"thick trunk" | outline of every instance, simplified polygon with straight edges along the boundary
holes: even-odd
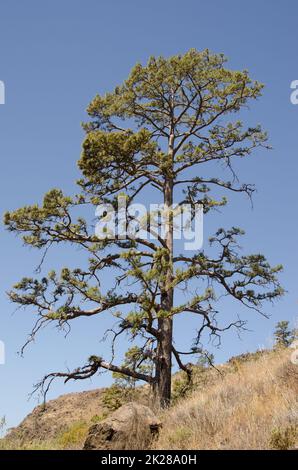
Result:
[[[161,408],[169,406],[171,398],[171,383],[172,351],[172,318],[159,319],[159,329],[161,336],[158,343],[157,353],[158,355],[156,371],[156,398]]]
[[[159,403],[162,408],[169,406],[171,397],[172,351],[173,329],[173,321],[171,316],[159,318],[158,323],[158,327],[159,335],[157,351],[156,376],[156,393]],[[172,215],[169,216],[165,238],[168,251],[167,260],[167,266],[166,279],[162,289],[161,302],[161,309],[165,312],[171,312],[173,305],[173,289],[168,286],[172,283],[173,269],[173,224]],[[172,174],[174,135],[171,135],[169,143],[169,162],[171,166],[170,173],[165,182],[164,197],[164,202],[167,207],[172,207],[173,201],[173,183]]]

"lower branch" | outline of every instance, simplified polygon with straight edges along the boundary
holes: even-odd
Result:
[[[151,376],[137,372],[129,368],[115,365],[105,361],[101,358],[96,356],[91,356],[89,359],[89,364],[86,365],[71,372],[56,372],[48,374],[38,383],[36,384],[34,389],[32,393],[34,393],[38,390],[41,390],[45,403],[47,394],[53,381],[57,378],[64,378],[64,384],[70,380],[82,380],[90,378],[94,375],[101,369],[110,370],[108,371],[119,373],[151,384],[155,381]]]

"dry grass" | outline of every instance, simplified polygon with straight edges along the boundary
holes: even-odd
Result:
[[[158,440],[155,444],[155,449],[251,449],[290,448],[298,445],[298,368],[290,362],[289,351],[278,351],[261,356],[257,361],[251,360],[247,362],[234,362],[228,367],[223,367],[224,376],[218,375],[216,383],[212,382],[209,386],[194,391],[190,397],[179,402],[162,417],[163,427]]]
[[[16,438],[18,437],[0,439],[0,450],[63,450],[82,449],[84,443],[90,426],[92,423],[84,421],[78,421],[71,424],[63,431],[62,431],[55,436],[47,439],[40,439],[36,438],[28,440],[29,439]]]

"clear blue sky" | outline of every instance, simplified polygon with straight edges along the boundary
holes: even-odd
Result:
[[[108,2],[67,0],[50,2],[2,0],[0,4],[0,79],[6,84],[6,105],[0,106],[1,212],[39,201],[45,191],[53,187],[62,187],[66,192],[73,193],[78,173],[76,166],[83,134],[79,123],[85,119],[85,108],[95,94],[106,92],[125,79],[131,67],[138,61],[145,62],[149,55],[173,55],[193,48],[223,52],[229,59],[229,67],[236,69],[247,68],[253,77],[266,84],[264,95],[246,115],[248,123],[260,123],[268,130],[273,148],[272,152],[259,152],[238,167],[243,181],[256,183],[258,191],[254,199],[254,209],[241,197],[231,201],[230,208],[206,221],[205,237],[217,226],[241,226],[248,232],[243,242],[246,252],[264,252],[272,264],[281,262],[285,266],[281,280],[288,293],[275,307],[268,306],[269,321],[249,312],[249,331],[240,338],[227,336],[215,359],[221,363],[232,355],[270,345],[274,324],[281,319],[289,319],[292,323],[297,317],[297,186],[298,166],[297,157],[298,107],[290,103],[290,82],[298,78],[298,63],[296,57],[298,4],[294,0],[285,2],[220,0],[204,2],[196,0],[128,1],[112,0]],[[50,327],[41,333],[37,342],[28,349],[24,359],[16,354],[32,327],[33,317],[28,310],[14,313],[14,307],[8,301],[4,292],[24,275],[32,275],[39,259],[39,254],[22,247],[20,240],[5,232],[1,226],[1,249],[0,338],[6,345],[6,365],[0,365],[1,396],[0,401],[0,417],[5,414],[9,426],[17,424],[35,405],[34,399],[27,400],[33,384],[49,371],[75,367],[83,363],[90,353],[96,354],[107,350],[107,345],[99,344],[104,328],[99,320],[77,321],[67,339]],[[49,396],[110,384],[110,376],[106,374],[89,382],[64,384],[56,382]],[[180,323],[177,341],[189,344],[192,335],[185,323]],[[57,265],[61,254],[56,254],[46,266]],[[72,261],[79,253],[71,255],[66,252],[64,257]],[[221,315],[230,315],[228,304]]]

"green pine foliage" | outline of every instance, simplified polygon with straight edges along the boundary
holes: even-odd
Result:
[[[199,325],[194,342],[188,339],[189,353],[195,353],[209,333],[216,341],[227,330],[244,328],[245,322],[236,316],[229,321],[218,315],[218,299],[227,295],[235,302],[261,313],[265,302],[279,298],[284,292],[277,279],[282,266],[271,267],[263,254],[243,254],[239,249],[239,238],[245,233],[237,227],[218,229],[201,252],[174,254],[172,221],[165,238],[141,239],[130,237],[113,239],[96,237],[91,220],[97,205],[105,202],[116,208],[118,195],[124,195],[128,206],[141,197],[144,189],[154,192],[162,202],[201,204],[205,214],[213,214],[216,209],[227,205],[229,193],[252,196],[254,185],[238,183],[233,166],[234,160],[246,158],[256,149],[267,148],[267,136],[260,125],[246,127],[237,117],[237,113],[261,96],[263,85],[251,79],[247,71],[229,70],[224,55],[192,49],[185,54],[171,57],[151,57],[146,65],[136,64],[126,81],[112,91],[95,97],[88,106],[89,121],[84,124],[85,136],[78,165],[81,172],[77,195],[71,197],[56,188],[47,192],[41,204],[33,204],[5,214],[4,222],[8,230],[21,236],[25,245],[42,251],[44,257],[58,245],[66,245],[85,253],[86,262],[74,269],[66,267],[59,272],[52,270],[36,278],[26,277],[16,284],[9,294],[10,299],[19,306],[28,307],[35,316],[34,326],[28,342],[33,340],[40,329],[49,323],[65,328],[78,318],[88,319],[108,312],[117,325],[110,333],[114,360],[108,362],[96,351],[83,366],[71,372],[57,372],[49,374],[38,384],[46,391],[54,378],[75,379],[89,378],[103,369],[127,378],[132,383],[138,380],[146,381],[161,395],[161,404],[169,401],[172,360],[190,377],[192,369],[183,362],[183,355],[174,345],[173,326],[178,315],[194,315]],[[122,363],[116,361],[117,342],[124,335],[134,346]],[[102,288],[101,279],[108,276],[115,280],[109,291]],[[182,289],[186,293],[182,303],[174,293]],[[90,221],[76,215],[80,212],[86,214],[89,207]]]

